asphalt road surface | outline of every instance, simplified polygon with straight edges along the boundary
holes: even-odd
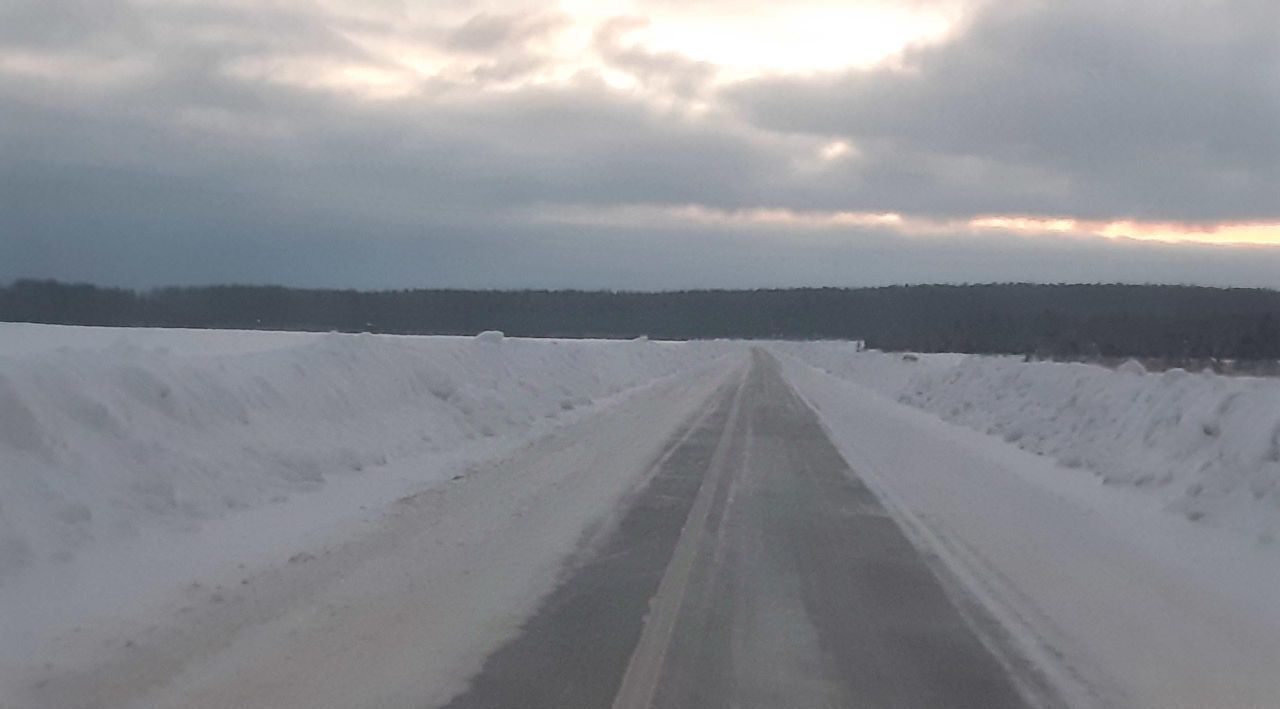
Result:
[[[632,497],[604,538],[584,550],[518,636],[490,656],[468,690],[447,705],[454,709],[747,708],[800,709],[835,707],[985,709],[1028,706],[1008,672],[977,636],[941,583],[886,510],[839,455],[814,414],[782,378],[771,356],[757,349],[741,378],[718,393],[702,416],[672,440],[646,488]]]

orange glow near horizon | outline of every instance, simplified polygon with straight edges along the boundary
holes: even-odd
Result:
[[[1146,222],[1134,220],[1082,220],[1070,218],[1054,218],[1014,216],[989,216],[969,220],[968,225],[976,230],[997,230],[1031,234],[1058,233],[1074,233],[1116,239],[1130,239],[1171,243],[1193,243],[1227,245],[1259,245],[1280,246],[1280,222],[1241,222],[1214,224],[1191,224],[1175,222]]]
[[[1022,232],[1048,232],[1069,233],[1079,231],[1079,222],[1073,219],[1063,218],[1043,218],[1016,216],[989,216],[975,218],[968,221],[968,226],[974,229],[984,230],[986,229]]]
[[[1117,238],[1129,238],[1170,242],[1189,241],[1218,244],[1280,245],[1280,223],[1249,222],[1243,223],[1229,223],[1205,226],[1192,226],[1173,223],[1141,223],[1130,221],[1119,221],[1108,224],[1097,232],[1103,236]]]
[[[940,236],[950,234],[1008,233],[1027,236],[1048,235],[1125,239],[1171,243],[1250,246],[1280,246],[1280,222],[1232,222],[1217,224],[1198,224],[1128,220],[1098,220],[1020,215],[985,215],[964,219],[941,219],[908,215],[895,212],[849,211],[800,211],[782,208],[749,208],[728,210],[695,205],[630,205],[610,207],[555,206],[542,208],[536,216],[539,220],[563,223],[665,227],[685,225],[831,231],[846,228],[880,228],[908,236]]]

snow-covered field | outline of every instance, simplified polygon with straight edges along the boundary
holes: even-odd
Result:
[[[630,491],[672,434],[747,362],[747,344],[520,340],[489,334],[474,338],[85,328],[0,324],[0,709],[96,706],[417,706],[445,700],[550,587],[564,555]],[[858,352],[848,343],[765,343],[781,358],[788,380],[815,406],[847,460],[884,498],[944,574],[1009,633],[1009,643],[1079,707],[1265,707],[1280,693],[1280,417],[1280,380],[1236,378],[979,357]]]

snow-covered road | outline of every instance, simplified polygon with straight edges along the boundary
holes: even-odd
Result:
[[[1074,707],[1257,709],[1280,706],[1280,553],[1265,539],[1273,517],[1265,496],[1206,506],[1206,519],[1139,485],[1106,485],[1088,467],[1065,467],[1005,440],[1016,411],[1053,410],[1052,420],[1071,424],[1052,443],[1071,452],[1098,438],[1099,420],[1126,414],[1123,401],[1149,406],[1153,417],[1202,395],[1226,397],[1232,407],[1207,405],[1188,431],[1208,430],[1206,415],[1222,434],[1206,437],[1197,465],[1174,476],[1242,482],[1230,490],[1256,489],[1269,478],[1267,434],[1273,414],[1245,383],[965,360],[956,356],[904,361],[836,346],[768,343],[780,375],[753,361],[747,343],[525,342],[490,338],[387,338],[283,333],[144,332],[0,324],[0,709],[164,707],[395,708],[470,704],[502,651],[524,643],[575,572],[599,558],[673,458],[698,468],[692,497],[658,496],[678,524],[661,578],[684,579],[676,593],[626,582],[646,602],[656,596],[648,621],[632,610],[604,616],[630,622],[640,639],[593,621],[626,662],[580,643],[570,653],[611,667],[593,681],[612,693],[626,668],[668,706],[706,705],[696,700],[700,677],[715,677],[713,697],[733,696],[739,705],[984,706],[959,687],[990,671],[949,673],[994,658],[1028,701]],[[937,583],[964,621],[959,637],[980,638],[986,651],[970,647],[896,675],[892,641],[852,642],[892,628],[893,607],[860,606],[858,579],[868,532],[852,524],[845,498],[865,483],[929,569],[913,590],[864,595],[918,607],[919,590]],[[1188,439],[1177,423],[1153,422],[1150,430],[1171,432],[1111,445],[1135,464],[1167,459],[1170,451],[1138,447]],[[1037,385],[1064,376],[1100,383],[1076,387],[1071,404],[1038,400],[1061,387]],[[931,411],[994,422],[992,436],[941,420]],[[973,382],[1017,381],[1005,397]],[[939,686],[957,686],[951,703],[937,701]],[[1177,397],[1147,394],[1177,386]]]
[[[448,709],[519,707],[555,709],[701,707],[826,709],[832,707],[913,707],[919,709],[1021,709],[1030,705],[1018,689],[1040,690],[1037,677],[1013,676],[983,644],[980,625],[967,623],[930,569],[875,497],[843,462],[814,415],[781,378],[775,359],[757,348],[750,369],[711,401],[708,415],[677,437],[646,488],[627,503],[618,525],[572,568],[518,635],[491,656],[469,690],[448,705]]]
[[[1184,516],[1168,513],[1139,491],[1104,485],[1101,480],[1013,447],[1001,439],[961,428],[793,359],[785,359],[788,378],[818,411],[846,459],[892,508],[920,546],[938,556],[937,567],[970,594],[1002,625],[1012,644],[1044,671],[1074,707],[1131,707],[1157,709],[1263,709],[1280,705],[1280,557],[1274,547],[1253,545],[1229,533],[1189,522]]]
[[[359,515],[332,524],[313,518],[314,534],[297,538],[297,546],[263,561],[250,551],[251,563],[227,565],[222,554],[196,580],[175,588],[140,565],[134,588],[147,600],[95,606],[80,625],[53,633],[31,632],[32,646],[10,648],[10,660],[0,670],[0,708],[15,709],[103,707],[316,709],[420,707],[441,704],[463,689],[489,650],[515,632],[540,598],[552,589],[562,562],[592,525],[603,525],[624,496],[640,483],[674,431],[693,416],[737,366],[732,362],[698,366],[661,380],[530,443],[483,462],[474,462],[443,482],[430,482],[385,504],[369,504]],[[36,598],[11,594],[5,611],[37,607]],[[92,582],[111,575],[95,567],[80,570]],[[202,550],[201,534],[178,544],[192,551]],[[279,548],[279,540],[261,539],[266,548]],[[120,555],[136,566],[136,556]]]

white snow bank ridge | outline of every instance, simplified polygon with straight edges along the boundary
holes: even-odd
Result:
[[[153,531],[168,533],[240,510],[285,501],[290,495],[319,487],[331,476],[373,475],[388,462],[484,446],[547,429],[568,411],[716,357],[725,347],[711,343],[625,343],[512,340],[490,332],[475,338],[426,338],[363,335],[127,330],[0,324],[0,583],[31,563],[70,559],[85,547]]]
[[[1268,545],[1280,534],[1280,379],[1191,374],[1179,369],[1148,374],[1139,366],[1122,366],[1118,371],[1094,365],[1021,361],[1012,357],[921,355],[913,361],[900,354],[873,352],[855,353],[850,346],[834,343],[779,344],[778,348],[816,366],[951,421],[999,437],[1026,450],[1051,457],[1065,467],[1093,470],[1104,483],[1146,490],[1171,510],[1193,520],[1245,533]]]

